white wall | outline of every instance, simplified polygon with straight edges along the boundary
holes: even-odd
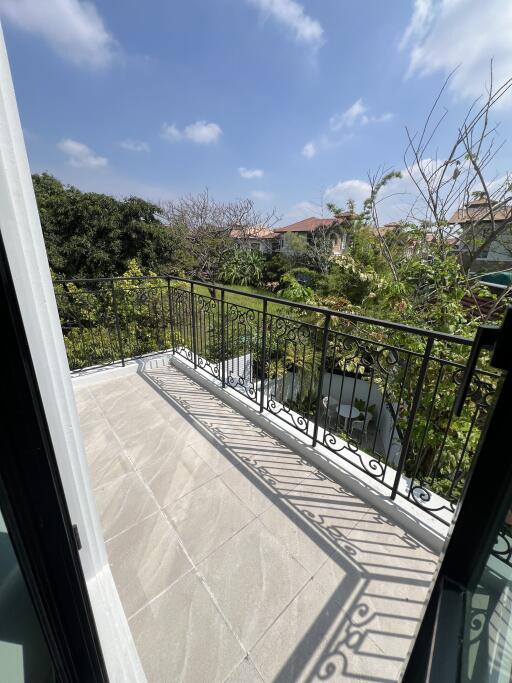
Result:
[[[375,384],[370,384],[369,380],[359,379],[345,375],[332,374],[332,381],[330,373],[325,373],[322,386],[322,397],[330,396],[329,406],[337,406],[341,404],[352,405],[355,400],[362,400],[366,404],[375,406],[375,416],[371,424],[375,429],[376,425],[386,453],[391,441],[389,463],[394,466],[398,464],[401,448],[400,440],[397,432],[393,425],[393,415],[385,401],[381,389]]]

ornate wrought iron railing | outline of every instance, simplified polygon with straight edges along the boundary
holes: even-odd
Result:
[[[56,281],[55,286],[64,337],[71,369],[77,371],[99,365],[124,364],[127,359],[169,351],[218,381],[223,386],[240,393],[262,412],[268,412],[294,430],[379,481],[393,497],[401,496],[447,524],[461,493],[496,386],[497,375],[485,367],[477,367],[461,418],[454,415],[454,401],[473,340],[455,336],[245,292],[226,287],[168,276],[159,277]]]

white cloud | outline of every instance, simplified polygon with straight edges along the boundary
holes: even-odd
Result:
[[[317,150],[316,146],[314,142],[307,142],[309,143],[305,144],[302,150],[302,155],[306,157],[307,158],[312,158],[316,155],[317,151]]]
[[[29,33],[40,36],[64,59],[77,65],[98,68],[108,66],[115,57],[117,46],[116,42],[105,26],[103,20],[92,3],[85,0],[0,0],[0,15],[17,27]]]
[[[345,127],[351,127],[359,120],[360,120],[367,110],[366,106],[363,103],[362,99],[359,99],[346,110],[343,113],[335,115],[330,118],[330,128],[335,131]]]
[[[256,191],[252,191],[251,196],[255,199],[264,201],[268,201],[272,199],[273,195],[271,192],[264,191],[260,190],[254,190]]]
[[[149,152],[150,150],[149,146],[146,142],[138,140],[129,139],[125,139],[119,143],[120,147],[128,151],[135,152]]]
[[[381,115],[373,116],[374,115],[368,116],[362,116],[362,125],[373,124],[384,123],[390,121],[394,115],[390,112],[386,112]]]
[[[260,8],[264,15],[270,17],[288,29],[294,36],[296,41],[310,46],[314,48],[320,48],[324,41],[323,34],[323,29],[319,21],[306,14],[302,5],[295,0],[247,0],[252,4]]]
[[[181,132],[178,129],[175,124],[170,124],[164,123],[162,126],[162,137],[168,141],[175,142],[181,140],[183,136]]]
[[[184,131],[184,134],[187,139],[199,144],[209,144],[217,142],[217,141],[222,133],[222,131],[219,125],[215,123],[208,123],[204,121],[199,121],[187,126]]]
[[[315,216],[315,217],[324,215],[321,210],[321,205],[310,201],[303,201],[294,205],[290,210],[286,212],[281,221],[282,225],[288,225],[294,222],[310,217]]]
[[[264,177],[264,171],[260,169],[250,169],[243,167],[239,167],[238,170],[240,176],[245,179],[258,179]]]
[[[357,179],[349,179],[351,180],[341,181],[331,186],[327,187],[324,194],[324,199],[328,202],[332,202],[343,208],[349,199],[354,201],[357,208],[362,208],[363,201],[368,198],[371,192],[371,188],[368,182]]]
[[[331,130],[336,131],[346,128],[351,128],[357,124],[362,125],[375,124],[387,122],[393,118],[393,114],[387,112],[381,115],[371,115],[367,114],[368,108],[364,105],[363,100],[360,98],[346,110],[340,114],[333,115],[329,121]]]
[[[406,220],[420,220],[429,218],[429,211],[415,184],[415,180],[422,184],[422,173],[430,177],[441,171],[446,163],[442,160],[425,158],[420,161],[421,170],[417,164],[410,166],[410,174],[406,168],[400,169],[401,177],[391,179],[381,190],[377,197],[376,206],[380,224],[393,221]],[[360,179],[351,179],[336,183],[325,190],[324,197],[325,202],[332,202],[343,208],[349,199],[355,200],[356,210],[362,210],[364,200],[370,196],[371,188],[367,181]],[[457,198],[449,213],[459,207]]]
[[[188,125],[181,131],[177,128],[175,124],[170,124],[164,123],[162,127],[162,137],[171,142],[176,142],[182,140],[187,140],[199,144],[211,144],[217,142],[219,138],[222,134],[222,130],[218,124],[212,122],[198,121]]]
[[[66,154],[68,157],[68,164],[77,168],[94,168],[105,167],[108,162],[107,158],[101,156],[95,155],[93,151],[86,145],[77,141],[68,138],[60,141],[57,146],[59,150]]]
[[[302,155],[309,159],[314,157],[320,152],[334,149],[344,144],[354,137],[355,131],[365,126],[384,123],[389,121],[393,118],[393,114],[388,112],[378,115],[369,114],[370,110],[360,97],[347,109],[341,113],[331,116],[329,120],[329,126],[328,130],[317,137],[317,138],[306,143],[302,149]]]
[[[413,14],[400,44],[401,49],[410,49],[409,74],[428,75],[439,72],[446,75],[456,69],[448,86],[457,97],[473,98],[482,94],[489,79],[490,60],[493,58],[494,82],[499,85],[512,75],[512,4],[506,0],[438,0],[415,0]],[[501,99],[501,103],[512,104],[512,96]]]

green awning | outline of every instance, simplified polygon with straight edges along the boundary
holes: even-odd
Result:
[[[490,283],[495,284],[505,285],[507,286],[512,285],[512,272],[503,271],[499,272],[490,273],[486,274],[481,277],[481,281]]]

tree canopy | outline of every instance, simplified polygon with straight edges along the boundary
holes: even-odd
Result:
[[[57,274],[68,278],[87,277],[91,278],[120,275],[128,269],[130,260],[135,259],[144,270],[152,270],[162,273],[173,273],[180,269],[183,261],[184,244],[183,237],[177,228],[164,225],[159,218],[159,210],[156,205],[135,196],[120,199],[104,194],[81,191],[75,187],[63,184],[49,173],[33,174],[33,181],[50,267]]]

